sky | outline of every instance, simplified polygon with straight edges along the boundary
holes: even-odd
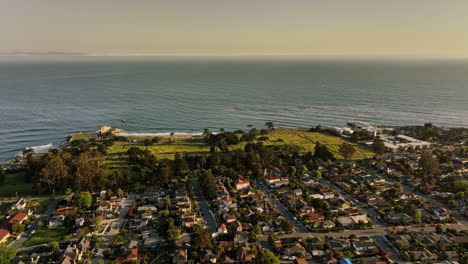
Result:
[[[468,0],[462,0],[288,0],[80,0],[0,0],[0,52],[46,52],[51,51],[87,53],[91,55],[204,55],[213,56],[262,55],[340,55],[427,56],[468,57]]]

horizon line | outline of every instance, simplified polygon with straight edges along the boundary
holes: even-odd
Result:
[[[299,54],[301,53],[293,54],[279,54],[267,53],[263,54],[259,53],[221,54],[192,54],[170,53],[130,53],[126,54],[120,53],[99,53],[77,52],[50,51],[44,52],[19,51],[9,52],[0,52],[0,56],[17,57],[206,57],[219,58],[228,57],[232,58],[239,57],[237,58],[248,57],[261,57],[265,58],[272,57],[286,57],[321,58],[369,58],[402,59],[468,59],[468,55],[436,55],[407,53],[409,54],[402,53],[388,54],[374,53],[368,54],[364,53],[358,54],[336,53],[320,54]]]

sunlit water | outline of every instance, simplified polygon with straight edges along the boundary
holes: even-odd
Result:
[[[445,126],[468,127],[468,61],[387,61],[341,60],[231,59],[191,59],[143,58],[139,59],[119,58],[72,58],[59,60],[23,59],[10,59],[0,60],[0,161],[8,160],[25,147],[62,144],[67,134],[79,131],[95,131],[101,124],[122,128],[129,132],[200,132],[206,127],[216,131],[220,128],[231,129],[243,129],[250,125],[261,129],[266,121],[272,121],[279,126],[299,127],[324,126],[343,126],[350,121],[364,121],[374,124],[400,125],[432,123]]]

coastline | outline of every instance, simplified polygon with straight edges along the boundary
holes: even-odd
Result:
[[[172,137],[176,140],[183,140],[190,139],[196,137],[200,137],[204,134],[202,132],[159,132],[155,133],[147,132],[126,132],[124,131],[117,134],[119,136],[134,138],[139,138],[158,137],[167,138],[171,137],[171,134],[174,133]],[[40,154],[45,153],[51,149],[55,149],[65,147],[69,143],[73,136],[82,135],[95,135],[95,132],[77,132],[68,135],[64,137],[64,141],[57,145],[53,145],[52,143],[24,148],[23,150],[29,149],[33,149],[35,154]],[[17,165],[17,159],[22,159],[21,152],[18,152],[16,156],[12,157],[8,160],[0,162],[0,166],[11,167]],[[218,132],[211,132],[212,134],[216,134]]]

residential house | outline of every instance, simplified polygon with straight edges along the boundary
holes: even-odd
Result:
[[[157,212],[157,208],[155,206],[151,205],[142,205],[137,208],[137,210],[139,213],[146,212],[153,212],[151,213]]]
[[[352,218],[348,216],[341,216],[337,218],[337,222],[342,226],[345,227],[349,227],[355,224],[354,223],[354,222]]]
[[[176,250],[174,254],[173,260],[173,264],[187,264],[187,249],[179,249],[181,250]]]
[[[26,200],[23,198],[21,198],[11,206],[11,209],[14,210],[21,210],[25,208],[27,204]]]
[[[0,243],[2,243],[6,242],[8,238],[9,238],[11,234],[9,230],[4,228],[1,228],[0,231]]]
[[[115,260],[116,263],[132,263],[135,261],[139,260],[138,249],[139,248],[134,248],[125,251],[122,256]]]
[[[367,215],[363,214],[359,215],[354,215],[349,217],[352,219],[352,220],[354,224],[357,224],[362,223],[367,224],[369,221]]]
[[[53,227],[59,227],[64,225],[65,217],[65,215],[54,215],[56,216],[52,216],[48,222],[47,226],[50,228]]]
[[[75,220],[75,225],[78,227],[82,227],[84,225],[85,221],[86,220],[82,217],[80,217]]]
[[[405,213],[388,213],[386,217],[389,222],[392,223],[398,224],[403,223],[409,223],[413,221],[413,218],[407,214]]]
[[[200,259],[201,259],[203,263],[216,263],[217,259],[217,256],[214,254],[213,254],[212,250],[207,250],[201,254]]]
[[[352,244],[354,249],[358,251],[366,251],[377,247],[375,245],[372,240],[359,240],[357,241],[353,241]]]
[[[437,255],[434,254],[427,250],[423,250],[425,251],[409,251],[409,253],[412,259],[418,261],[432,261],[437,259]]]
[[[90,245],[90,241],[86,238],[82,238],[78,243],[73,243],[73,242],[69,245],[67,247],[63,253],[61,257],[61,259],[60,263],[65,264],[75,264],[79,263],[82,259],[83,254],[88,251]]]
[[[294,256],[298,258],[300,258],[307,259],[311,257],[308,254],[306,249],[299,243],[292,243],[294,244],[287,245],[284,249],[285,254],[288,256]]]
[[[250,181],[246,180],[242,175],[242,179],[240,176],[235,183],[235,186],[237,190],[240,190],[245,189],[250,187]]]
[[[238,261],[246,262],[251,261],[253,260],[255,256],[252,251],[250,247],[246,245],[245,245],[238,248],[236,255]]]

